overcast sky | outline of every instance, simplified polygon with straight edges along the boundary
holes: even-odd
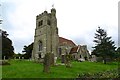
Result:
[[[98,26],[99,26],[107,31],[109,37],[110,36],[111,36],[113,41],[115,41],[116,46],[118,46],[118,1],[120,1],[120,0],[0,0],[1,5],[0,10],[0,18],[4,19],[3,20],[3,25],[0,25],[0,28],[7,31],[9,35],[9,38],[13,41],[13,45],[15,50],[15,53],[22,53],[22,52],[24,45],[28,45],[34,41],[34,36],[36,24],[36,16],[46,10],[49,12],[52,7],[53,3],[54,5],[55,10],[56,9],[57,24],[59,31],[59,36],[69,39],[73,40],[78,46],[78,44],[83,45],[87,45],[89,51],[92,51],[92,47],[94,46],[93,39],[94,41],[94,34],[98,28]]]

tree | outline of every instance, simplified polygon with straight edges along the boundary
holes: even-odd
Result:
[[[22,56],[26,59],[27,59],[31,58],[32,54],[33,47],[33,43],[31,43],[31,44],[27,46],[25,45],[22,52],[24,52],[26,53]]]
[[[24,54],[18,53],[16,54],[14,54],[14,59],[19,59],[19,56],[21,60]]]
[[[8,37],[8,35],[6,31],[1,30],[2,36],[1,34],[2,40],[2,59],[3,59],[5,55],[6,59],[12,58],[14,54],[14,47],[12,46],[12,42]]]
[[[43,72],[48,73],[50,72],[51,61],[52,57],[51,59],[51,53],[46,53],[44,58],[43,67]]]
[[[46,53],[44,58],[43,65],[43,72],[49,73],[50,71],[50,67],[53,66],[54,66],[54,54],[52,53]]]
[[[107,33],[103,28],[102,30],[99,26],[97,31],[96,29],[97,34],[96,32],[95,34],[95,38],[94,36],[95,40],[93,42],[97,43],[95,45],[95,47],[93,47],[94,49],[92,53],[93,54],[97,56],[99,56],[103,58],[104,64],[106,64],[106,58],[108,57],[112,58],[113,57],[115,52],[115,48],[116,48],[114,44],[114,41],[111,40],[111,37],[107,37]]]

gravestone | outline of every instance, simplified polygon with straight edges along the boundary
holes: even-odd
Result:
[[[57,58],[58,57],[54,57],[54,62],[56,65]]]
[[[4,55],[4,61],[5,59],[6,55],[5,57]]]
[[[20,60],[20,57],[19,58]]]
[[[16,60],[16,57],[13,58]]]
[[[96,56],[94,55],[92,55],[91,61],[94,62],[96,62]]]
[[[30,59],[29,57],[29,61],[32,61],[31,57]]]
[[[24,57],[21,58],[24,59]]]
[[[61,56],[61,63],[65,63],[66,61],[66,57],[63,53]]]

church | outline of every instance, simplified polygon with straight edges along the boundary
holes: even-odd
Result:
[[[57,25],[56,10],[55,8],[52,8],[50,13],[49,13],[46,11],[45,11],[42,13],[36,16],[36,26],[34,38],[34,42],[32,54],[32,59],[36,60],[43,59],[46,53],[50,53],[54,54],[54,57],[61,58],[62,58],[63,55],[69,54],[73,55],[75,60],[80,60],[80,59],[84,60],[88,60],[89,58],[89,50],[88,52],[87,47],[86,45],[80,46],[82,45],[76,45],[73,41],[59,36],[58,31],[59,31]]]

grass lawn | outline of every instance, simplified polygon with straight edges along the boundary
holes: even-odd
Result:
[[[118,66],[117,63],[113,62],[114,63],[103,64],[103,63],[87,62],[72,62],[72,67],[70,68],[66,68],[65,65],[54,66],[50,68],[50,73],[44,73],[43,70],[43,65],[41,64],[30,61],[20,60],[22,61],[18,60],[13,60],[9,61],[11,65],[6,65],[2,66],[2,77],[5,78],[47,78],[45,77],[50,78],[75,78],[79,75],[77,74],[88,73],[88,72],[91,73],[103,72],[107,70],[117,69]]]

